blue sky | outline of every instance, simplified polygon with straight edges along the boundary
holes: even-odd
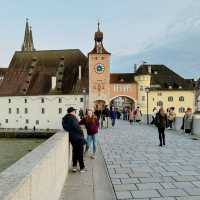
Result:
[[[191,8],[198,0],[169,0],[165,1],[161,0],[125,0],[121,1],[113,0],[84,0],[86,1],[70,0],[36,0],[32,1],[22,0],[14,0],[10,1],[1,1],[0,24],[1,28],[0,35],[0,66],[7,67],[15,50],[19,50],[22,44],[24,34],[25,20],[28,17],[33,28],[33,36],[36,49],[56,49],[79,48],[86,54],[93,48],[93,36],[96,29],[98,18],[101,23],[101,28],[104,33],[104,45],[112,54],[114,59],[120,58],[120,56],[134,55],[139,53],[148,47],[161,42],[159,39],[164,37],[169,27],[177,23],[180,16],[187,14],[188,8]],[[127,71],[130,66],[117,66],[118,62],[113,62],[112,71],[120,67],[123,72],[123,67]],[[131,60],[128,64],[131,65]],[[118,64],[123,65],[123,63]]]

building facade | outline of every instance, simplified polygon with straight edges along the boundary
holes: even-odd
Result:
[[[2,128],[45,128],[57,129],[61,128],[61,117],[66,113],[67,107],[73,106],[79,109],[84,109],[88,108],[97,109],[103,109],[105,105],[112,105],[116,107],[121,111],[125,108],[135,108],[139,106],[144,114],[151,113],[154,107],[163,107],[166,109],[170,107],[175,107],[175,111],[178,116],[182,116],[187,107],[195,108],[195,92],[194,81],[190,79],[185,79],[171,70],[166,65],[144,64],[135,67],[132,73],[110,73],[110,67],[111,53],[104,48],[103,40],[104,36],[98,24],[98,28],[94,35],[94,48],[85,56],[79,49],[49,50],[39,51],[34,48],[32,31],[27,20],[26,24],[24,40],[21,51],[16,51],[12,59],[8,68],[1,70],[0,95],[0,103],[2,110],[0,114],[0,124]]]

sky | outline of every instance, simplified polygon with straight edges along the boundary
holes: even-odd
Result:
[[[79,49],[86,55],[94,47],[94,33],[97,28],[97,21],[99,20],[101,24],[100,27],[104,34],[104,45],[107,50],[112,53],[114,61],[111,69],[114,71],[120,67],[120,71],[127,71],[128,67],[116,60],[124,56],[138,54],[150,46],[164,42],[161,38],[165,38],[170,26],[173,31],[174,24],[179,23],[180,17],[187,19],[188,11],[193,15],[190,9],[198,0],[135,0],[125,0],[121,1],[113,0],[60,0],[36,0],[32,1],[22,0],[18,0],[6,1],[0,0],[1,5],[0,12],[0,67],[7,67],[15,51],[20,49],[23,41],[26,17],[28,18],[32,27],[35,48],[38,50],[49,49],[67,49],[74,48]],[[133,65],[130,61],[127,65]],[[183,24],[180,29],[185,25]]]

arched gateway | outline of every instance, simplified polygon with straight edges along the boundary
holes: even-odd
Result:
[[[118,96],[113,98],[112,98],[110,102],[110,106],[115,106],[113,107],[118,108],[119,111],[121,111],[125,108],[131,108],[135,109],[135,102],[131,97],[125,96]]]

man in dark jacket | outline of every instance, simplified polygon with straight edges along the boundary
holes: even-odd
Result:
[[[73,168],[73,172],[76,172],[77,170],[77,161],[79,164],[80,168],[80,172],[85,172],[85,167],[83,159],[84,145],[84,134],[82,129],[79,124],[78,120],[75,113],[76,109],[72,107],[69,107],[67,111],[68,114],[63,117],[62,122],[63,127],[69,134],[69,140],[72,145],[73,150],[72,151]]]
[[[165,113],[163,108],[160,108],[159,112],[156,115],[155,121],[155,125],[158,127],[159,137],[160,142],[160,146],[165,145],[165,129],[167,125],[167,114]]]

